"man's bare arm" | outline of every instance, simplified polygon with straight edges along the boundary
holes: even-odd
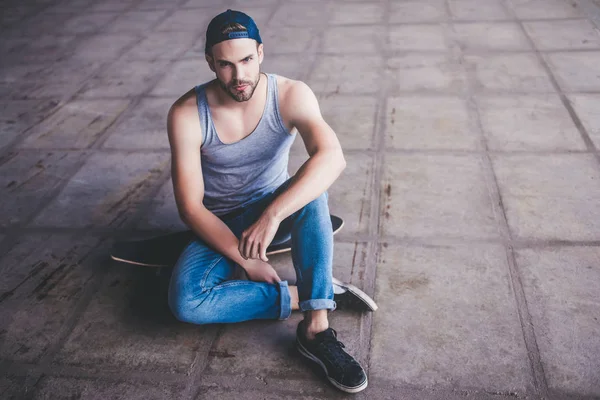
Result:
[[[319,196],[328,189],[339,176],[346,165],[340,143],[335,133],[322,117],[316,97],[310,88],[302,82],[294,82],[286,94],[281,106],[287,117],[298,130],[305,144],[309,157],[292,179],[290,186],[271,203],[258,221],[243,234],[240,243],[240,253],[246,257],[267,260],[265,252],[266,248],[271,242],[280,222]]]
[[[195,103],[186,105],[186,95],[172,106],[168,116],[167,126],[172,158],[172,177],[175,197],[180,216],[185,223],[206,243],[215,250],[245,268],[251,280],[259,280],[274,283],[280,280],[274,269],[269,265],[259,260],[245,260],[238,251],[238,240],[230,229],[216,216],[203,205],[204,185],[200,161],[201,131]]]

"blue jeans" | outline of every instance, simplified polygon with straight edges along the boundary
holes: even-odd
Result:
[[[182,321],[197,324],[240,322],[255,319],[287,319],[291,313],[291,299],[287,281],[276,284],[235,279],[237,265],[211,248],[197,237],[185,249],[174,267],[169,288],[169,305],[176,318]],[[281,222],[273,243],[280,243],[292,237],[292,259],[296,274],[300,311],[334,309],[332,277],[333,237],[326,192]],[[288,181],[275,191],[252,203],[221,218],[237,237],[257,220],[269,204],[289,185]]]

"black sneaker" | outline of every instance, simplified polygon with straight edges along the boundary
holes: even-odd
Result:
[[[334,295],[334,300],[337,304],[337,309],[352,309],[360,311],[376,311],[378,307],[374,300],[364,292],[352,284],[345,283],[333,277]]]
[[[303,323],[300,322],[297,329],[297,334],[296,345],[299,352],[305,357],[317,363],[324,371],[329,381],[336,387],[344,392],[355,393],[362,391],[367,387],[368,383],[366,373],[360,365],[352,356],[345,352],[343,343],[337,340],[337,334],[335,330],[331,328],[317,334],[314,340],[310,340],[306,339],[302,327]]]

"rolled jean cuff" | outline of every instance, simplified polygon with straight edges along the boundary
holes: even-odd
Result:
[[[280,303],[280,311],[279,320],[284,320],[289,318],[291,314],[292,310],[291,305],[291,299],[288,285],[287,281],[279,281]]]
[[[306,300],[299,303],[299,307],[301,311],[321,310],[324,309],[331,310],[335,310],[336,304],[334,300],[326,299],[309,299],[311,300]]]

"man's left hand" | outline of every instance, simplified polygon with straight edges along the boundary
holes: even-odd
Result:
[[[257,259],[259,258],[266,263],[268,260],[266,253],[268,247],[271,243],[279,227],[280,221],[273,217],[263,214],[257,221],[242,233],[239,243],[239,252],[244,259]]]

